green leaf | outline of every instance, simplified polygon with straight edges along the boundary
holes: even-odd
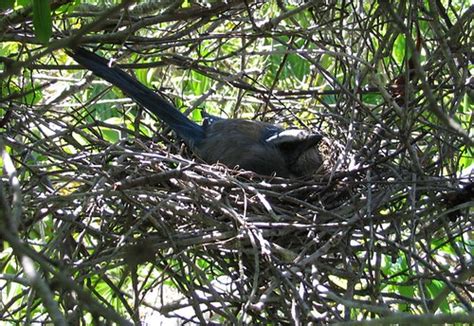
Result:
[[[201,111],[202,110],[197,109],[195,110],[193,110],[191,117],[192,120],[195,121],[200,121],[202,120]]]
[[[156,69],[152,68],[153,69],[135,69],[134,68],[133,73],[137,79],[139,81],[148,87],[152,87],[151,83],[152,83],[154,74]],[[138,58],[139,60],[139,55],[135,55],[130,58],[134,62],[146,63],[149,61],[140,60],[142,61],[137,61]]]
[[[413,286],[409,286],[401,285],[398,288],[398,292],[399,290],[400,294],[408,298],[413,298],[414,296],[415,290]],[[406,303],[401,303],[398,305],[398,309],[401,311],[405,312],[409,312],[409,308],[410,306]]]
[[[192,91],[193,91],[194,95],[201,95],[208,91],[211,85],[210,79],[206,76],[198,72],[192,70],[191,75],[192,79],[190,85]]]
[[[103,134],[104,140],[105,140],[111,143],[115,143],[119,141],[120,139],[120,133],[116,130],[115,130],[108,128],[103,127],[102,129],[101,127],[102,136]]]
[[[1,0],[0,3],[0,10],[5,10],[14,8],[15,0]]]
[[[445,285],[442,281],[437,280],[433,280],[427,284],[427,288],[430,295],[433,299],[437,297],[441,292],[444,289]],[[441,303],[439,307],[440,310],[444,313],[451,313],[451,311],[446,297]]]
[[[309,11],[303,11],[295,15],[296,20],[298,23],[298,25],[306,29],[306,28],[310,27],[312,22],[311,19],[311,15]]]
[[[382,103],[383,103],[383,99],[382,95],[374,93],[371,93],[367,94],[362,94],[363,102],[366,103],[374,105],[378,105]]]
[[[288,55],[288,64],[285,68],[285,77],[295,76],[299,81],[303,81],[306,76],[310,73],[310,66],[309,62],[298,55],[296,54],[292,54]]]
[[[42,90],[34,90],[36,91],[26,94],[28,95],[23,96],[23,101],[28,105],[32,105],[37,104],[43,97],[43,93],[40,91]]]
[[[117,130],[111,128],[105,127],[101,127],[100,130],[105,140],[112,143],[118,142],[120,139],[120,132]],[[107,124],[119,126],[123,124],[123,118],[113,117],[111,118],[110,118],[105,121]]]
[[[395,59],[398,63],[398,64],[402,64],[407,54],[407,48],[405,35],[401,34],[396,38],[396,39],[393,46],[392,53]]]
[[[33,19],[34,31],[37,38],[41,43],[46,44],[48,43],[50,38],[52,35],[52,22],[50,5],[49,0],[33,0]]]
[[[18,100],[27,105],[32,105],[36,104],[43,98],[43,94],[41,90],[37,89],[32,92],[32,87],[37,86],[33,84],[28,85],[23,89],[15,85],[10,85],[6,86],[6,85],[0,82],[0,97],[6,97],[12,93],[25,94]],[[24,76],[28,76],[27,72]]]
[[[413,286],[410,286],[400,285],[398,288],[401,295],[402,295],[409,298],[413,298],[414,296],[415,290]]]

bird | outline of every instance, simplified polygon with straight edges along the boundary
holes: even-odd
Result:
[[[322,134],[301,129],[285,129],[281,126],[261,121],[241,119],[227,119],[203,113],[203,120],[201,125],[188,118],[169,102],[108,60],[82,47],[74,47],[65,52],[82,66],[97,76],[117,87],[126,95],[151,112],[160,120],[170,127],[199,158],[210,164],[221,163],[230,168],[238,168],[251,171],[264,176],[274,176],[289,178],[309,177],[320,172],[323,165],[323,160],[318,145],[323,138]]]

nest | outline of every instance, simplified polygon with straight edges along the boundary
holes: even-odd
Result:
[[[248,171],[230,170],[222,166],[209,166],[160,149],[153,142],[143,143],[139,139],[111,144],[101,139],[94,139],[94,149],[65,156],[55,155],[61,149],[55,139],[48,138],[37,142],[35,149],[59,160],[47,177],[38,171],[44,169],[30,165],[31,177],[21,185],[26,209],[20,230],[29,237],[36,232],[55,232],[42,246],[46,255],[59,263],[58,267],[94,291],[93,279],[106,280],[110,287],[110,294],[132,311],[155,310],[161,314],[201,323],[222,320],[233,322],[240,318],[250,323],[274,321],[288,324],[295,318],[305,322],[324,322],[342,319],[348,306],[383,315],[390,313],[390,307],[406,301],[406,297],[381,288],[400,281],[384,275],[383,270],[398,265],[404,259],[421,269],[416,273],[408,266],[398,272],[411,278],[401,281],[410,283],[419,276],[436,278],[447,273],[454,275],[462,262],[451,258],[449,266],[442,266],[426,259],[438,253],[421,245],[439,237],[440,246],[466,235],[471,227],[471,219],[456,207],[441,204],[447,193],[456,193],[450,179],[426,176],[418,178],[409,165],[403,166],[397,161],[408,158],[400,152],[386,160],[384,156],[366,167],[333,170],[310,179],[296,180],[258,176]],[[168,287],[177,289],[179,293],[171,300],[162,298],[153,304],[147,301],[157,289],[169,293]],[[320,150],[346,156],[326,141]],[[327,165],[336,168],[343,158],[326,156]],[[456,285],[461,299],[467,290],[462,282]],[[78,129],[59,136],[64,140]],[[362,299],[346,300],[347,293]],[[421,300],[412,299],[410,303],[415,306],[421,304]],[[70,297],[72,307],[82,308]],[[193,307],[191,313],[184,307]]]
[[[0,124],[5,173],[2,179],[0,234],[6,245],[2,254],[2,287],[15,290],[3,298],[0,314],[5,322],[61,320],[55,312],[62,312],[70,324],[105,321],[126,324],[128,320],[152,324],[165,316],[183,322],[205,324],[322,324],[353,319],[385,318],[386,322],[403,323],[410,314],[425,312],[423,321],[472,321],[472,315],[455,315],[432,320],[432,313],[443,311],[472,311],[472,222],[473,174],[465,167],[473,160],[469,137],[464,131],[473,126],[468,113],[458,111],[459,129],[450,116],[461,106],[459,99],[469,94],[466,73],[453,86],[451,61],[438,52],[423,64],[433,70],[414,81],[410,72],[387,67],[392,76],[383,83],[373,75],[371,90],[351,89],[322,68],[320,72],[336,90],[324,91],[263,90],[254,79],[225,73],[224,65],[211,68],[167,52],[172,45],[194,50],[194,43],[183,43],[180,35],[171,35],[164,42],[160,63],[198,71],[219,83],[199,100],[237,89],[231,96],[239,104],[248,97],[259,102],[251,118],[320,130],[326,136],[319,148],[324,157],[324,171],[306,180],[259,176],[251,172],[203,163],[186,150],[163,125],[151,125],[149,118],[126,100],[113,101],[120,123],[109,123],[95,117],[95,112],[103,109],[102,96],[111,90],[103,87],[98,96],[82,96],[94,78],[90,76],[59,92],[50,81],[40,86],[49,99],[27,104],[9,100]],[[226,13],[211,23],[214,29],[218,22],[253,12],[236,0],[201,9],[211,16]],[[337,61],[333,70],[345,78],[354,72],[366,71],[360,60],[328,52]],[[314,34],[317,44],[340,39],[330,20],[340,10],[310,11],[328,25],[327,38]],[[123,57],[141,52],[142,38],[131,37]],[[396,14],[383,11],[373,22],[395,19]],[[173,86],[166,83],[177,71],[162,70],[164,88]],[[460,71],[467,72],[462,52],[456,61]],[[87,42],[114,42],[95,34]],[[297,29],[287,31],[292,38],[306,37]],[[191,29],[192,15],[178,24]],[[363,101],[377,92],[378,104]],[[133,20],[131,24],[156,24],[149,20]],[[222,106],[227,99],[223,96],[211,100]],[[320,69],[312,58],[299,51],[306,60]],[[433,100],[441,106],[444,114],[433,109]],[[374,27],[375,38],[388,42]],[[153,55],[153,43],[142,48]],[[250,113],[232,110],[231,117]],[[460,28],[456,30],[461,44],[464,37]],[[283,47],[293,53],[294,47],[289,42]],[[255,39],[267,37],[255,31]],[[47,65],[37,65],[35,69],[48,69]],[[234,38],[232,32],[221,37]],[[251,94],[241,97],[243,89]],[[366,60],[377,58],[374,52]]]

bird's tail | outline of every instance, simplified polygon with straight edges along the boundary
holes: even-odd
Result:
[[[167,101],[157,94],[152,91],[137,80],[117,67],[111,66],[108,60],[82,48],[76,48],[67,52],[75,61],[92,72],[120,89],[127,95],[147,109],[154,113],[160,119],[168,125],[186,142],[192,147],[205,137],[203,127],[190,120],[183,114]]]

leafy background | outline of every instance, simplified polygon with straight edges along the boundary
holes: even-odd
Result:
[[[119,324],[173,322],[254,324],[365,323],[472,323],[473,270],[472,217],[472,44],[474,7],[467,1],[370,1],[366,2],[204,1],[146,2],[17,0],[0,2],[1,59],[0,142],[3,170],[0,197],[1,275],[0,319],[6,324],[31,323],[80,324],[115,322]],[[147,86],[163,94],[194,121],[201,121],[201,109],[221,117],[255,119],[324,132],[327,139],[329,173],[306,180],[265,178],[219,166],[208,166],[188,152],[168,129],[117,90],[76,65],[63,50],[81,44],[116,62]]]

